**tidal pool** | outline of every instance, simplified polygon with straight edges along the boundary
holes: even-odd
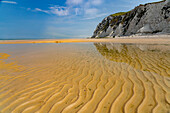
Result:
[[[59,44],[8,44],[0,45],[0,112],[3,113],[58,113],[67,113],[94,113],[92,112],[101,113],[137,113],[169,113],[170,111],[170,45],[136,44],[126,44],[104,43],[63,43]]]

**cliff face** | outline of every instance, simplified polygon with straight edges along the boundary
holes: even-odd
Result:
[[[107,17],[103,19],[104,20],[100,23],[99,24],[93,34],[92,38],[112,37],[119,36],[127,36],[134,35],[139,34],[137,35],[154,34],[165,34],[170,33],[170,0],[165,0],[167,1],[162,1],[153,3],[149,3],[144,5],[141,5],[136,7],[132,10],[128,12],[123,12],[114,14]]]

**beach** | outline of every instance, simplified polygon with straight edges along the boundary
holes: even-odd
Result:
[[[129,38],[125,39],[61,39],[27,40],[6,40],[0,41],[0,112],[3,113],[69,113],[137,113],[170,113],[170,39],[168,38],[159,39],[151,38],[147,39],[143,38],[138,39],[136,38]]]
[[[85,38],[87,39],[73,39],[75,38],[71,39],[44,39],[28,40],[0,40],[0,44],[17,44],[34,43],[70,43],[87,42],[104,42],[121,43],[138,43],[143,44],[141,43],[148,44],[170,44],[170,35],[154,35],[152,36],[128,36],[124,37],[110,38],[109,37],[96,39],[92,38],[93,39],[88,38],[90,39]]]

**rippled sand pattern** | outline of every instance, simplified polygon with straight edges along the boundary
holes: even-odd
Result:
[[[134,45],[128,45],[104,43],[97,43],[93,44],[35,44],[2,46],[0,45],[0,68],[0,80],[0,112],[3,113],[75,113],[82,113],[137,113],[170,113],[170,57],[169,46],[165,45],[166,46]]]

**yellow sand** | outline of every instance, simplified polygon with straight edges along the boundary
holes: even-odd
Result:
[[[78,42],[106,42],[121,43],[140,43],[155,44],[170,44],[170,36],[166,36],[168,37],[160,38],[111,38],[95,39],[52,39],[36,40],[0,40],[0,44],[17,44],[32,43],[63,43]]]
[[[5,68],[0,68],[0,113],[51,113],[95,113],[137,113],[166,113],[170,112],[170,58],[169,45],[127,45],[108,43],[96,43],[94,44],[45,44],[11,45],[9,47],[0,45],[1,51],[4,51],[0,55],[0,67],[7,67]]]

